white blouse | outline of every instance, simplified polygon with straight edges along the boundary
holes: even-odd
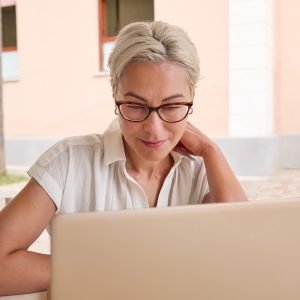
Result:
[[[83,136],[66,138],[56,144],[43,154],[33,166],[29,169],[28,174],[39,183],[53,200],[59,212],[65,213],[94,211],[115,210],[135,208],[149,208],[145,193],[139,185],[128,173],[125,166],[126,158],[124,150],[122,135],[116,119],[103,134],[94,134]],[[205,195],[209,190],[203,158],[189,155],[183,155],[173,151],[171,154],[175,163],[166,178],[160,191],[157,206],[161,207],[181,205],[198,204],[202,202]]]

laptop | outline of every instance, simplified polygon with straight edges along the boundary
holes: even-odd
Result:
[[[214,204],[175,207],[89,213],[63,214],[56,216],[52,225],[52,257],[51,300],[57,300],[103,300],[192,300],[199,299],[246,300],[261,299],[284,300],[300,300],[300,201],[278,202],[258,202]]]

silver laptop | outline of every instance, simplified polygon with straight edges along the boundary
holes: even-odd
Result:
[[[85,213],[58,215],[53,222],[52,231],[52,263],[51,296],[52,300],[173,300],[217,299],[228,300],[268,299],[275,300],[300,300],[300,201],[284,202],[258,202],[223,204],[209,204],[205,205],[95,213]]]

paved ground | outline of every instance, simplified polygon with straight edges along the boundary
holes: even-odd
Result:
[[[263,177],[238,177],[250,200],[254,201],[259,200],[300,200],[300,170],[291,170],[285,169],[277,172],[271,176]],[[0,210],[5,205],[5,201],[3,199],[7,197],[13,197],[27,182],[16,184],[6,186],[0,186]],[[43,253],[50,253],[50,243],[48,234],[45,230],[38,240],[31,246],[31,250]]]
[[[240,177],[239,179],[250,200],[290,200],[295,199],[300,200],[300,169],[284,169],[280,170],[271,176],[263,177]]]

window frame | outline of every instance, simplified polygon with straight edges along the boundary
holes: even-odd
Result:
[[[100,71],[104,71],[105,69],[103,63],[104,63],[103,58],[104,58],[103,47],[104,43],[109,42],[113,42],[115,41],[117,36],[108,36],[107,33],[107,23],[106,4],[106,0],[99,0],[98,9],[99,7],[99,47],[99,53],[100,51],[99,59]],[[117,13],[118,15],[119,2],[118,0],[117,1]]]
[[[3,1],[0,0],[0,6],[1,10],[5,7],[15,7],[15,11],[16,9],[16,2],[15,0]],[[10,52],[17,51],[17,45],[15,46],[4,47],[2,41],[2,52]],[[3,24],[3,13],[2,15],[1,22],[2,22],[1,26],[1,30],[2,30]],[[17,29],[17,26],[16,27]]]

